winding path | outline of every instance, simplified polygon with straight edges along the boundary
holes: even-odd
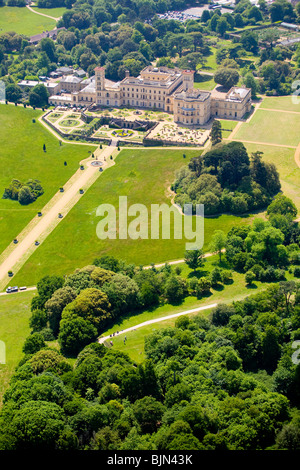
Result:
[[[61,17],[58,18],[54,17],[51,16],[46,14],[35,11],[30,5],[26,5],[26,8],[32,12],[38,15],[42,16],[55,20],[57,22]]]
[[[139,328],[152,324],[164,321],[169,319],[178,317],[180,316],[198,312],[204,310],[213,308],[217,306],[217,303],[213,303],[215,304],[211,304],[204,306],[198,307],[194,309],[182,311],[178,313],[169,315],[168,316],[156,318],[139,324],[120,331],[117,335],[116,333],[115,336],[119,336],[120,334],[124,334],[128,332],[133,331]],[[110,340],[114,338],[110,335],[103,337],[98,340],[99,343],[103,343],[108,340]]]

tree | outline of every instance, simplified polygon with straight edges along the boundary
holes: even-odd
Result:
[[[210,289],[212,285],[210,280],[204,277],[201,277],[198,281],[196,288],[197,297],[200,297],[206,295],[210,293]]]
[[[210,134],[212,143],[213,146],[221,142],[222,142],[222,129],[221,122],[218,120],[214,120],[212,126]]]
[[[254,271],[247,271],[245,275],[245,280],[248,285],[252,285],[253,281],[256,279],[256,275],[252,272]]]
[[[278,434],[276,438],[276,449],[281,450],[296,451],[300,451],[300,431],[299,422],[295,421],[284,425],[282,429]]]
[[[239,79],[239,74],[237,70],[236,69],[221,67],[215,72],[214,78],[215,82],[221,85],[225,87],[223,88],[229,89],[238,83]]]
[[[59,437],[65,426],[65,416],[61,407],[54,403],[39,400],[35,401],[29,401],[23,405],[20,409],[16,410],[6,431],[8,435],[12,437],[13,444],[10,450],[51,451],[55,450],[56,441]]]
[[[24,185],[20,190],[18,194],[18,199],[19,203],[23,205],[27,205],[31,203],[34,200],[31,192],[29,187]]]
[[[258,52],[258,39],[257,34],[253,31],[246,31],[242,33],[241,38],[241,42],[245,50],[251,52],[255,54]]]
[[[220,283],[222,282],[222,272],[220,268],[216,267],[211,271],[210,275],[209,279],[210,279],[212,286],[216,286]]]
[[[41,310],[44,306],[48,299],[50,299],[54,292],[58,289],[62,287],[64,283],[64,279],[62,277],[54,275],[48,275],[39,280],[37,284],[37,289],[38,295],[33,297],[31,305],[32,310],[40,308]]]
[[[225,17],[221,17],[218,21],[217,23],[216,32],[222,37],[223,37],[225,33],[230,27],[229,23],[226,21]]]
[[[45,347],[46,347],[46,344],[42,335],[38,332],[32,334],[28,337],[26,339],[23,346],[23,352],[26,354],[33,354]]]
[[[212,314],[212,321],[214,325],[218,326],[222,326],[226,325],[229,321],[230,317],[236,313],[235,308],[231,305],[223,304],[219,304],[213,309]]]
[[[45,310],[48,316],[50,327],[52,329],[54,336],[57,336],[59,331],[59,325],[61,318],[62,312],[66,306],[74,300],[76,296],[76,291],[68,286],[66,286],[56,290],[51,297],[45,304]]]
[[[61,349],[64,354],[75,356],[87,345],[94,341],[97,336],[97,329],[88,321],[78,316],[72,315],[69,317],[61,320],[60,325],[60,330],[59,334],[58,339]]]
[[[124,313],[131,309],[136,310],[139,305],[139,288],[136,282],[128,276],[120,273],[117,273],[113,278],[102,287],[103,291],[107,294],[114,315],[118,316],[122,313]]]
[[[72,368],[65,358],[56,350],[50,349],[44,348],[46,349],[41,349],[37,352],[29,359],[28,364],[30,364],[31,370],[37,375],[41,374],[45,372],[50,372],[57,375],[61,375],[66,372],[72,370]]]
[[[297,209],[295,205],[291,199],[287,197],[282,194],[278,194],[274,199],[270,205],[268,206],[267,211],[268,217],[272,214],[281,214],[287,217],[288,216],[291,218],[295,218],[297,215]]]
[[[22,91],[20,87],[18,85],[14,84],[8,84],[6,87],[5,94],[6,92],[6,98],[9,102],[13,102],[15,103],[19,102],[22,96]]]
[[[106,325],[108,321],[112,318],[111,313],[111,306],[109,302],[108,297],[105,293],[98,289],[94,288],[88,288],[81,291],[77,297],[70,303],[66,306],[62,313],[62,319],[67,318],[74,315],[75,316],[81,317],[86,320],[96,328],[99,334]]]
[[[184,259],[187,266],[195,272],[197,268],[203,266],[204,262],[203,261],[203,252],[200,248],[196,250],[189,250],[185,251],[185,257]]]
[[[42,84],[37,84],[32,90],[29,94],[29,102],[31,106],[38,107],[42,108],[48,104],[48,99],[49,95],[48,91],[44,85]]]
[[[169,303],[173,304],[177,304],[181,302],[185,296],[187,292],[186,283],[185,285],[185,280],[179,276],[172,275],[170,276],[169,276],[165,284],[164,289],[165,295]]]
[[[298,289],[298,284],[294,281],[290,280],[292,281],[281,281],[279,284],[280,288],[279,292],[284,295],[285,300],[285,304],[287,312],[289,312],[290,301],[292,296]]]
[[[43,310],[38,309],[33,311],[29,321],[29,326],[32,328],[33,332],[37,332],[41,330],[46,327],[47,323],[47,315],[45,311]]]
[[[160,422],[164,412],[165,408],[162,404],[154,398],[150,396],[145,396],[144,398],[136,400],[133,406],[133,410],[136,418],[138,422],[141,427],[142,433],[152,433],[156,431],[158,427],[158,423]]]
[[[218,253],[219,255],[219,263],[221,263],[222,252],[226,245],[227,238],[225,234],[222,230],[218,230],[213,233],[212,239],[211,237],[210,247],[209,249],[214,253]]]
[[[56,61],[55,48],[55,44],[53,40],[49,38],[44,38],[40,41],[39,45],[42,51],[44,51],[47,55],[51,63]]]
[[[256,80],[251,72],[249,72],[245,75],[244,79],[244,83],[246,87],[251,89],[251,95],[252,99],[256,99],[257,98],[258,86],[257,80]]]
[[[263,364],[268,373],[273,373],[276,369],[279,358],[280,358],[281,350],[279,343],[279,332],[273,325],[269,325],[266,329],[263,339],[262,346],[263,360]]]

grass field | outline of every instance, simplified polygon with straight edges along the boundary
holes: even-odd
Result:
[[[261,104],[260,108],[275,109],[287,111],[299,112],[300,114],[300,97],[298,96],[282,96],[280,97],[266,97]]]
[[[0,156],[2,168],[6,170],[0,173],[0,194],[2,195],[6,186],[15,178],[24,182],[31,178],[40,180],[45,192],[33,203],[27,206],[22,206],[18,202],[0,198],[0,254],[13,239],[17,236],[26,225],[58,190],[75,172],[78,168],[79,162],[89,156],[88,151],[92,151],[96,148],[92,146],[72,144],[59,145],[59,141],[38,122],[40,111],[7,105],[0,105],[0,119],[1,137]],[[46,152],[42,151],[44,142],[46,146]],[[37,120],[34,124],[31,119]],[[67,166],[63,165],[66,160]]]
[[[29,36],[31,36],[44,32],[42,31],[51,30],[56,27],[56,21],[52,19],[37,15],[30,11],[26,8],[10,7],[0,7],[0,34],[13,31],[19,34],[23,34]],[[50,17],[52,15],[49,13]]]
[[[152,204],[170,203],[168,187],[174,180],[175,170],[187,164],[188,159],[192,156],[199,155],[199,150],[184,150],[187,158],[183,159],[183,150],[153,149],[140,150],[134,149],[124,149],[116,159],[116,164],[103,173],[94,184],[30,258],[26,264],[15,277],[15,284],[35,285],[40,278],[49,272],[59,274],[68,274],[78,267],[82,267],[92,262],[98,256],[105,253],[138,265],[145,265],[183,258],[186,240],[153,240],[149,239],[139,240],[128,239],[124,240],[101,240],[97,238],[96,227],[100,219],[96,217],[96,210],[100,203],[113,204],[118,210],[119,196],[128,196],[128,206],[137,203],[144,203],[148,208]],[[234,225],[250,222],[251,216],[244,218],[227,215],[214,218],[205,218],[205,224],[204,249],[208,249],[211,236],[214,230],[220,229],[226,232]]]
[[[216,85],[216,84],[213,77],[211,75],[207,75],[203,74],[197,76],[197,81],[194,82],[194,88],[202,90],[206,90],[210,91],[214,89]]]
[[[41,13],[55,18],[60,18],[67,10],[67,9],[63,7],[59,8],[45,8],[33,7],[33,8],[37,13]]]
[[[249,123],[243,123],[235,136],[237,140],[258,142],[262,142],[280,145],[292,146],[296,147],[299,143],[300,113],[298,114],[270,111],[258,109],[253,116]]]
[[[229,137],[229,136],[236,126],[238,122],[236,121],[232,121],[224,119],[225,120],[220,119],[221,124],[222,128],[222,138],[225,139]]]
[[[29,323],[31,298],[34,296],[34,292],[28,291],[21,294],[13,294],[0,297],[0,340],[5,343],[6,351],[6,364],[0,364],[0,406],[3,396],[3,394],[8,385],[10,378],[13,373],[15,368],[23,356],[22,347],[25,339],[30,333]]]

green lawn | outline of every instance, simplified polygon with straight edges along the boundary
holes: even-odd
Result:
[[[264,152],[263,158],[267,161],[275,164],[280,175],[282,190],[285,195],[293,200],[300,214],[300,168],[296,165],[294,157],[295,149],[280,147],[275,147],[266,145],[246,144],[245,145],[248,151],[249,155],[253,152],[260,151]]]
[[[160,204],[164,202],[170,204],[170,200],[167,196],[168,188],[174,179],[175,170],[187,164],[188,159],[192,156],[199,155],[199,150],[184,150],[187,158],[183,159],[183,151],[178,149],[171,150],[159,149],[124,149],[117,158],[115,165],[104,172],[82,198],[34,253],[16,276],[14,281],[16,285],[35,285],[40,278],[49,272],[53,274],[67,274],[72,272],[78,267],[82,267],[93,262],[94,258],[102,254],[109,254],[129,262],[146,265],[153,263],[158,263],[183,258],[186,240],[167,240],[161,239],[127,240],[101,240],[97,238],[96,228],[100,219],[96,217],[96,210],[100,203],[114,204],[118,212],[119,196],[128,196],[128,206],[137,203],[143,203],[149,208],[151,204]],[[233,225],[246,223],[251,221],[251,216],[244,218],[227,215],[205,219],[205,226],[204,249],[208,249],[209,242],[213,231],[219,229],[227,232]]]
[[[15,368],[23,356],[22,347],[25,339],[30,333],[29,322],[29,318],[31,314],[30,309],[31,300],[34,295],[34,291],[30,291],[17,294],[12,294],[0,297],[0,340],[5,343],[6,351],[6,364],[0,364],[0,405],[2,400],[4,391],[7,387]]]
[[[10,7],[0,7],[0,34],[7,32],[13,31],[19,34],[23,34],[28,36],[32,36],[43,32],[43,31],[55,29],[56,24],[55,20],[38,15],[30,11],[26,8]]]
[[[67,10],[67,9],[63,7],[59,8],[43,8],[35,7],[33,8],[36,12],[41,13],[56,18],[60,18]]]
[[[211,75],[201,74],[203,75],[198,74],[196,78],[198,80],[194,82],[194,88],[202,90],[210,91],[214,89],[216,85],[216,84],[213,77]]]
[[[264,98],[264,99],[260,106],[261,108],[274,109],[282,110],[287,111],[299,112],[300,114],[300,97],[298,96],[282,96],[280,97],[268,97]]]
[[[222,138],[225,139],[229,137],[229,136],[236,126],[238,122],[236,121],[232,121],[224,119],[220,119],[219,121],[221,122],[222,130]]]
[[[40,111],[7,105],[0,105],[0,121],[1,137],[0,156],[2,168],[0,175],[0,192],[2,197],[5,187],[15,178],[24,182],[31,178],[40,180],[45,193],[33,203],[27,206],[22,206],[18,202],[0,198],[0,253],[7,247],[14,237],[16,237],[37,213],[66,182],[75,172],[78,168],[79,162],[89,156],[88,151],[93,151],[95,147],[91,146],[72,144],[59,145],[59,141],[38,122]],[[46,152],[42,151],[44,142],[46,146]],[[66,160],[67,166],[63,165]],[[31,121],[35,119],[35,124]]]
[[[243,123],[235,136],[236,140],[241,140],[274,144],[292,146],[296,147],[299,143],[300,138],[299,134],[300,122],[300,113],[296,114],[263,110],[258,109],[253,116],[249,123]]]

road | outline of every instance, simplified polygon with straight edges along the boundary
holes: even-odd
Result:
[[[25,288],[27,289],[23,291],[19,291],[14,293],[9,294],[5,292],[1,292],[0,295],[1,296],[5,296],[9,295],[18,294],[25,292],[36,290],[36,286],[31,287]]]

